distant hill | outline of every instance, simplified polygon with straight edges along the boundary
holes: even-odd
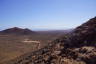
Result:
[[[16,27],[14,27],[12,28],[6,29],[2,31],[0,31],[0,34],[9,34],[22,35],[26,35],[35,34],[37,32],[33,31],[29,30],[31,29],[24,29]]]
[[[93,18],[89,20],[85,23],[75,28],[72,32],[65,35],[62,35],[64,36],[53,41],[48,45],[43,48],[40,49],[34,52],[31,51],[21,56],[16,58],[17,59],[10,60],[9,62],[5,62],[5,64],[96,64],[96,17]]]
[[[72,33],[65,36],[65,35],[61,38],[59,38],[50,43],[49,45],[37,51],[28,53],[17,58],[13,60],[9,61],[10,62],[6,64],[96,64],[96,17],[94,18],[93,18],[89,20],[85,23],[75,29],[74,30]]]

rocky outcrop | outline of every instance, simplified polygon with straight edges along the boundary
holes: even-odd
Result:
[[[73,32],[67,35],[63,35],[65,36],[61,38],[55,40],[47,46],[37,51],[28,53],[21,56],[15,59],[5,63],[10,64],[96,64],[96,45],[95,47],[96,41],[96,28],[95,30],[96,26],[96,17],[89,20],[89,21],[76,28]]]
[[[78,27],[72,32],[74,33],[70,33],[72,34],[68,37],[68,42],[65,43],[71,46],[68,47],[77,47],[75,46],[79,47],[78,46],[90,45],[88,46],[92,45],[96,45],[96,43],[93,42],[96,41],[96,17],[94,18],[93,18],[89,20],[85,23]]]

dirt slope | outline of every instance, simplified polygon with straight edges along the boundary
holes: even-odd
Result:
[[[28,53],[19,57],[8,62],[5,64],[96,64],[96,37],[95,39],[96,35],[96,17],[94,18],[93,18],[89,20],[85,23],[78,27],[71,33],[61,38],[55,40],[47,46],[37,51]]]

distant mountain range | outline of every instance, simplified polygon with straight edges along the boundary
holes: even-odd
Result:
[[[14,28],[10,28],[0,31],[0,34],[5,35],[10,35],[8,34],[17,35],[24,35],[37,34],[37,33],[40,34],[49,34],[53,35],[58,34],[64,34],[72,32],[74,29],[70,29],[62,30],[51,30],[45,31],[47,30],[43,31],[33,31],[27,28],[25,29],[17,27],[12,27]]]
[[[19,27],[14,27],[12,28],[6,29],[2,31],[0,31],[0,34],[9,34],[22,35],[26,35],[35,34],[37,32],[33,31],[30,31],[32,30],[25,28],[27,29],[17,28]]]

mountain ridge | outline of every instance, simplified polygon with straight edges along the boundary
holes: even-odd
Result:
[[[16,59],[10,61],[6,64],[95,64],[96,62],[96,38],[95,39],[96,33],[95,29],[96,27],[96,17],[94,18],[93,18],[89,20],[85,23],[78,27],[71,33],[55,40],[47,46],[37,51],[28,53],[19,57]]]
[[[24,29],[16,27],[12,27],[14,28],[10,28],[0,31],[1,34],[9,34],[22,35],[26,35],[35,34],[37,32],[33,31],[29,30],[31,29],[26,28]]]

